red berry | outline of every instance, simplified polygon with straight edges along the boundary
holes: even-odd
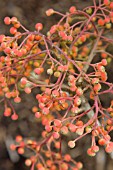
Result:
[[[9,116],[11,115],[11,108],[9,108],[7,107],[4,112],[4,116],[8,117]]]
[[[69,13],[74,13],[76,11],[76,7],[75,6],[71,6],[69,10],[71,12]]]
[[[39,31],[43,29],[43,27],[42,23],[38,23],[35,25],[35,29]]]
[[[4,23],[7,25],[10,25],[11,23],[11,19],[9,17],[5,17],[4,19]]]
[[[108,0],[104,0],[104,4],[107,5],[109,5],[110,1]]]
[[[90,156],[95,156],[96,155],[95,152],[94,153],[90,147],[87,151],[87,154]]]
[[[46,107],[45,106],[42,110],[42,113],[46,115],[49,114],[49,109]]]
[[[93,152],[98,152],[99,151],[99,147],[95,145],[96,146],[92,146],[91,148]]]
[[[102,59],[102,61],[101,61],[103,66],[106,66],[107,64],[107,60],[106,59]]]
[[[15,27],[11,27],[10,30],[11,35],[12,34],[16,34],[17,30]]]
[[[112,9],[113,9],[113,2],[111,2],[109,7]]]
[[[29,87],[27,87],[24,89],[25,93],[30,94],[31,92],[31,88]]]
[[[20,103],[21,102],[21,98],[20,97],[16,97],[15,99],[14,97],[14,102],[16,103]]]
[[[14,113],[11,117],[13,121],[14,120],[17,120],[18,119],[18,115]]]

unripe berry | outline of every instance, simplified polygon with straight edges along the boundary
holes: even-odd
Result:
[[[99,151],[99,147],[95,145],[96,146],[92,146],[91,148],[93,152],[98,152]]]
[[[81,136],[84,132],[84,128],[78,128],[76,131],[77,134]]]
[[[110,23],[106,23],[105,27],[108,29],[110,29],[112,26],[112,24]]]
[[[77,96],[74,100],[74,105],[79,106],[81,103],[81,99],[78,97]]]
[[[77,114],[79,112],[79,108],[77,107],[72,107],[71,111],[73,111],[71,112]]]
[[[95,92],[98,92],[101,88],[101,84],[99,83],[97,84],[95,84],[93,88]]]
[[[49,16],[53,15],[55,11],[53,9],[49,9],[46,11],[46,15]]]
[[[75,146],[75,142],[74,141],[70,141],[69,140],[68,145],[70,148],[74,148]]]
[[[26,159],[25,164],[27,166],[31,166],[32,162],[30,159]]]
[[[11,20],[12,24],[16,24],[18,21],[16,17],[12,17]]]
[[[98,84],[99,82],[99,78],[93,78],[92,80],[92,84]]]
[[[47,69],[47,74],[52,75],[53,74],[53,70],[51,69]]]
[[[92,8],[89,8],[85,11],[89,14],[92,14]]]
[[[79,86],[76,90],[76,94],[79,96],[81,96],[83,93],[83,91]]]
[[[67,135],[68,134],[68,130],[67,126],[63,126],[63,128],[62,126],[60,131],[63,135]]]

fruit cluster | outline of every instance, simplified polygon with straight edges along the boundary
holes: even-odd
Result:
[[[13,120],[17,120],[19,118],[11,101],[13,99],[15,103],[20,103],[22,100],[20,93],[20,91],[30,94],[34,88],[38,88],[39,92],[36,96],[37,105],[32,108],[35,118],[43,125],[42,134],[42,141],[30,140],[25,140],[20,136],[16,136],[16,143],[11,145],[12,150],[18,149],[17,150],[19,154],[24,154],[26,148],[30,149],[34,154],[24,162],[33,170],[35,166],[39,170],[66,170],[70,169],[74,170],[78,170],[82,168],[82,163],[74,161],[69,154],[62,153],[62,137],[63,135],[67,136],[72,133],[74,134],[75,138],[68,141],[67,145],[71,148],[74,148],[77,141],[88,134],[91,134],[92,141],[91,146],[87,151],[88,155],[95,156],[99,149],[99,145],[104,145],[106,152],[111,153],[113,150],[113,143],[109,134],[113,129],[113,99],[111,102],[109,107],[105,108],[101,101],[101,95],[113,93],[113,84],[107,81],[107,74],[106,67],[112,59],[112,54],[108,51],[108,47],[113,44],[113,40],[107,37],[113,27],[113,3],[108,0],[104,0],[102,4],[100,0],[97,7],[95,0],[94,1],[94,5],[86,8],[81,11],[77,10],[75,6],[70,7],[69,12],[63,14],[52,9],[46,10],[46,15],[49,16],[56,14],[60,15],[61,19],[57,24],[52,26],[45,36],[42,32],[43,26],[40,22],[36,24],[34,33],[28,30],[14,17],[10,18],[5,16],[4,22],[7,26],[12,24],[10,31],[11,36],[0,35],[0,50],[1,54],[0,59],[0,102],[4,102],[4,116],[9,117]],[[91,101],[91,105],[89,105],[88,101]],[[87,109],[87,103],[89,107]]]

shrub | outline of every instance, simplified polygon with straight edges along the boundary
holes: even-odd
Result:
[[[42,130],[42,140],[24,140],[21,135],[16,136],[16,142],[10,146],[12,150],[17,150],[19,154],[24,154],[26,147],[34,152],[25,162],[26,166],[30,166],[32,170],[36,167],[37,170],[58,170],[56,169],[66,170],[70,169],[74,170],[78,170],[82,168],[82,163],[77,162],[66,153],[62,153],[62,136],[64,135],[70,138],[69,135],[73,133],[76,139],[68,139],[67,147],[74,148],[76,145],[77,141],[88,134],[90,134],[92,141],[90,146],[87,151],[88,155],[95,156],[99,150],[99,146],[104,145],[106,152],[111,153],[113,150],[113,143],[111,140],[110,133],[113,129],[113,100],[110,101],[110,105],[106,108],[101,101],[101,96],[106,94],[113,93],[113,84],[107,80],[107,75],[106,66],[111,63],[112,53],[108,51],[108,47],[113,45],[113,40],[107,35],[111,34],[113,27],[113,2],[103,0],[101,4],[101,0],[97,6],[95,0],[94,1],[94,5],[86,8],[81,11],[77,10],[75,6],[70,7],[69,11],[65,15],[52,9],[47,10],[45,15],[50,16],[54,14],[60,15],[61,18],[57,24],[52,26],[45,36],[42,32],[43,26],[41,23],[36,23],[34,32],[29,31],[20,23],[16,17],[10,18],[5,16],[4,23],[7,25],[12,25],[9,30],[12,35],[8,36],[4,35],[0,35],[0,49],[1,53],[0,60],[0,91],[1,103],[4,103],[4,116],[9,117],[15,121],[19,118],[18,114],[12,104],[12,98],[15,103],[22,103],[20,92],[29,94],[38,87],[39,91],[36,96],[37,106],[32,107],[32,111],[43,127]]]

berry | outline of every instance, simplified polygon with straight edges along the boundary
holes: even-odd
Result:
[[[107,5],[109,5],[110,1],[108,0],[104,0],[104,4]]]
[[[32,162],[30,159],[26,159],[25,164],[27,166],[31,166]]]
[[[4,23],[7,25],[10,25],[11,23],[11,19],[9,17],[5,17],[4,19]]]
[[[49,16],[53,15],[55,11],[53,9],[49,9],[46,11],[46,15]]]
[[[17,29],[15,27],[11,27],[10,30],[11,35],[12,34],[16,34],[17,33]]]
[[[25,93],[30,94],[31,92],[31,88],[29,87],[27,87],[24,89]]]
[[[113,10],[113,2],[111,2],[109,6],[111,10],[112,8]]]
[[[74,148],[75,146],[75,142],[74,141],[70,141],[69,140],[68,145],[70,148]]]
[[[39,31],[43,29],[43,27],[42,23],[38,23],[35,25],[35,29]]]
[[[20,103],[21,102],[21,98],[20,97],[16,97],[15,99],[14,97],[14,102],[16,103]]]
[[[104,26],[105,22],[105,20],[101,19],[98,20],[98,25],[103,26]]]
[[[74,13],[76,11],[76,7],[75,6],[71,6],[69,10],[70,13]]]

